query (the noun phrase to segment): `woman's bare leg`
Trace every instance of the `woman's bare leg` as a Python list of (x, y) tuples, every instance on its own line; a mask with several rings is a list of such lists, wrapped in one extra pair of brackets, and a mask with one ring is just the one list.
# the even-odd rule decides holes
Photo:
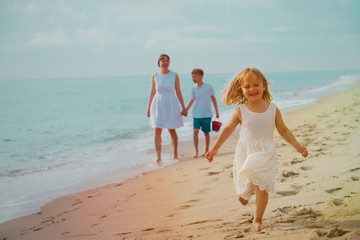
[(154, 141), (155, 149), (157, 157), (156, 163), (160, 163), (161, 161), (161, 154), (162, 138), (161, 140), (162, 129), (160, 128), (155, 128), (154, 131)]
[(170, 129), (168, 130), (169, 132), (171, 137), (171, 141), (173, 146), (173, 160), (178, 159), (178, 137), (175, 129)]

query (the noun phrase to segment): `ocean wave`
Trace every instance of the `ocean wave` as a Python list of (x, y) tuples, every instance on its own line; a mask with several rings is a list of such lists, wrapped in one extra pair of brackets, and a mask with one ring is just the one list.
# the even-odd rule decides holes
[(324, 85), (310, 88), (305, 88), (286, 92), (282, 92), (274, 96), (274, 103), (282, 110), (289, 110), (297, 108), (306, 106), (314, 103), (321, 97), (326, 95), (337, 91), (342, 90), (346, 87), (354, 83), (360, 79), (360, 75), (344, 75), (336, 78), (336, 80)]
[(275, 97), (274, 102), (280, 110), (288, 110), (311, 104), (315, 102), (316, 100), (315, 98), (297, 99), (276, 99)]
[(336, 89), (334, 88), (346, 86), (353, 84), (356, 81), (360, 79), (360, 75), (343, 75), (345, 76), (341, 76), (336, 80), (326, 85), (317, 87), (312, 89), (309, 88), (301, 90), (299, 93), (299, 96), (303, 96), (315, 94), (320, 93), (326, 93), (330, 91)]
[(66, 164), (62, 163), (64, 164), (59, 164), (51, 166), (45, 166), (36, 168), (28, 169), (18, 169), (8, 170), (3, 173), (0, 174), (0, 177), (15, 177), (24, 176), (37, 173), (44, 172), (57, 168), (65, 166)]

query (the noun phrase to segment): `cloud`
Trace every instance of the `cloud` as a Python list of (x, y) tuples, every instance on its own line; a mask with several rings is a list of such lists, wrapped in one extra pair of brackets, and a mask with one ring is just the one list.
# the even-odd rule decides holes
[(147, 49), (159, 48), (166, 49), (187, 49), (191, 48), (192, 49), (207, 50), (212, 49), (212, 51), (236, 48), (240, 45), (247, 45), (265, 43), (273, 42), (277, 40), (272, 36), (265, 36), (247, 33), (241, 36), (235, 38), (228, 35), (224, 36), (221, 34), (222, 30), (209, 26), (203, 25), (195, 26), (184, 27), (180, 29), (154, 30), (151, 32), (151, 36), (146, 40), (145, 47)]
[(25, 8), (25, 12), (31, 14), (33, 13), (35, 9), (35, 5), (32, 3), (30, 3), (26, 5)]
[(35, 37), (28, 43), (31, 45), (57, 45), (68, 44), (72, 42), (73, 41), (62, 32), (55, 32), (47, 34), (38, 32), (33, 35)]
[[(267, 1), (261, 0), (250, 0), (252, 1), (244, 0), (225, 0), (227, 1), (221, 0), (215, 0), (220, 4), (226, 4), (231, 7), (236, 6), (236, 7), (245, 8), (259, 8), (257, 7), (263, 8), (274, 7), (276, 6), (284, 0), (265, 0)], [(207, 1), (203, 1), (207, 3), (209, 2)]]
[(120, 37), (115, 34), (111, 32), (104, 26), (97, 26), (92, 28), (86, 29), (79, 29), (70, 35), (60, 31), (50, 32), (52, 33), (46, 33), (38, 32), (33, 34), (33, 37), (28, 43), (33, 46), (54, 45), (85, 44), (91, 46), (95, 49), (99, 49), (99, 47), (105, 47), (105, 49), (108, 44), (110, 48), (115, 44), (123, 43), (127, 43), (136, 41), (136, 38), (131, 36), (124, 37)]
[(106, 27), (102, 26), (98, 26), (88, 29), (81, 29), (77, 30), (76, 34), (74, 38), (74, 42), (85, 42), (92, 39), (95, 40), (100, 41), (104, 41), (107, 34), (107, 30)]
[[(206, 32), (209, 33), (213, 33), (219, 31), (215, 28), (210, 26), (204, 25), (199, 25), (195, 26), (185, 26), (181, 28), (164, 30), (155, 30), (151, 31), (151, 35), (144, 46), (148, 49), (159, 47), (172, 48), (183, 46), (195, 45), (201, 47), (210, 47), (212, 43), (218, 42), (218, 39), (213, 39), (202, 37), (197, 37), (197, 35), (201, 35)], [(191, 37), (185, 37), (189, 35)]]
[(297, 28), (285, 26), (278, 26), (273, 28), (272, 27), (272, 31), (278, 32), (291, 31), (295, 30)]
[(21, 2), (20, 2), (16, 4), (14, 2), (14, 6), (24, 12), (30, 16), (38, 18), (41, 18), (50, 16), (65, 17), (69, 17), (75, 19), (82, 19), (87, 16), (86, 15), (85, 13), (78, 11), (74, 8), (67, 4), (63, 1), (62, 0), (58, 1), (39, 1), (31, 2), (25, 5), (21, 5)]
[(33, 35), (33, 39), (29, 41), (29, 45), (63, 45), (79, 43), (88, 43), (92, 41), (102, 42), (104, 39), (105, 31), (103, 27), (96, 27), (89, 29), (80, 29), (75, 32), (73, 36), (69, 36), (63, 32), (58, 31), (50, 33), (46, 33), (38, 32)]

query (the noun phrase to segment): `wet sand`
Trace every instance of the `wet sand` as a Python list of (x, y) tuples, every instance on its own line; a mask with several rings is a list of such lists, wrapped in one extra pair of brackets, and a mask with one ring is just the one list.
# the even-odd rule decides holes
[(302, 157), (276, 133), (275, 141), (279, 155), (275, 189), (275, 193), (270, 195), (263, 221), (270, 226), (257, 234), (251, 227), (254, 205), (254, 196), (245, 208), (238, 202), (232, 179), (232, 164), (234, 152), (238, 137), (238, 128), (225, 144), (211, 165), (205, 158), (192, 159), (193, 149), (192, 142), (180, 143), (179, 150), (182, 157), (178, 163), (126, 181), (59, 198), (41, 208), (40, 212), (0, 224), (0, 240), (45, 239), (204, 239), (329, 239), (360, 239), (360, 87), (359, 83), (348, 90), (325, 97), (316, 104), (302, 109), (283, 114), (284, 121), (299, 141), (307, 147), (310, 155), (306, 158)]

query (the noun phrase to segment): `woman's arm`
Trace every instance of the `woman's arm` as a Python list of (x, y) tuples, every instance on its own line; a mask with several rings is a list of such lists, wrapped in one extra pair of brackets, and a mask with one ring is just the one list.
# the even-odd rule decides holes
[(180, 85), (180, 81), (178, 76), (176, 73), (175, 80), (175, 86), (176, 94), (178, 98), (182, 108), (182, 113), (184, 113), (186, 111), (182, 95)]
[(205, 155), (209, 162), (213, 162), (213, 158), (217, 153), (220, 148), (224, 143), (231, 135), (234, 131), (237, 125), (241, 123), (241, 113), (239, 109), (236, 109), (233, 113), (231, 118), (230, 120), (225, 126), (219, 135), (214, 145)]
[(278, 108), (276, 108), (275, 124), (278, 131), (281, 136), (290, 144), (300, 153), (305, 157), (308, 155), (307, 149), (301, 145), (300, 144), (296, 139), (289, 129), (286, 126), (282, 119), (281, 113), (280, 112)]
[(150, 110), (151, 104), (156, 92), (155, 87), (154, 75), (152, 75), (151, 80), (151, 88), (149, 96), (149, 99), (147, 111), (147, 116), (150, 117)]

